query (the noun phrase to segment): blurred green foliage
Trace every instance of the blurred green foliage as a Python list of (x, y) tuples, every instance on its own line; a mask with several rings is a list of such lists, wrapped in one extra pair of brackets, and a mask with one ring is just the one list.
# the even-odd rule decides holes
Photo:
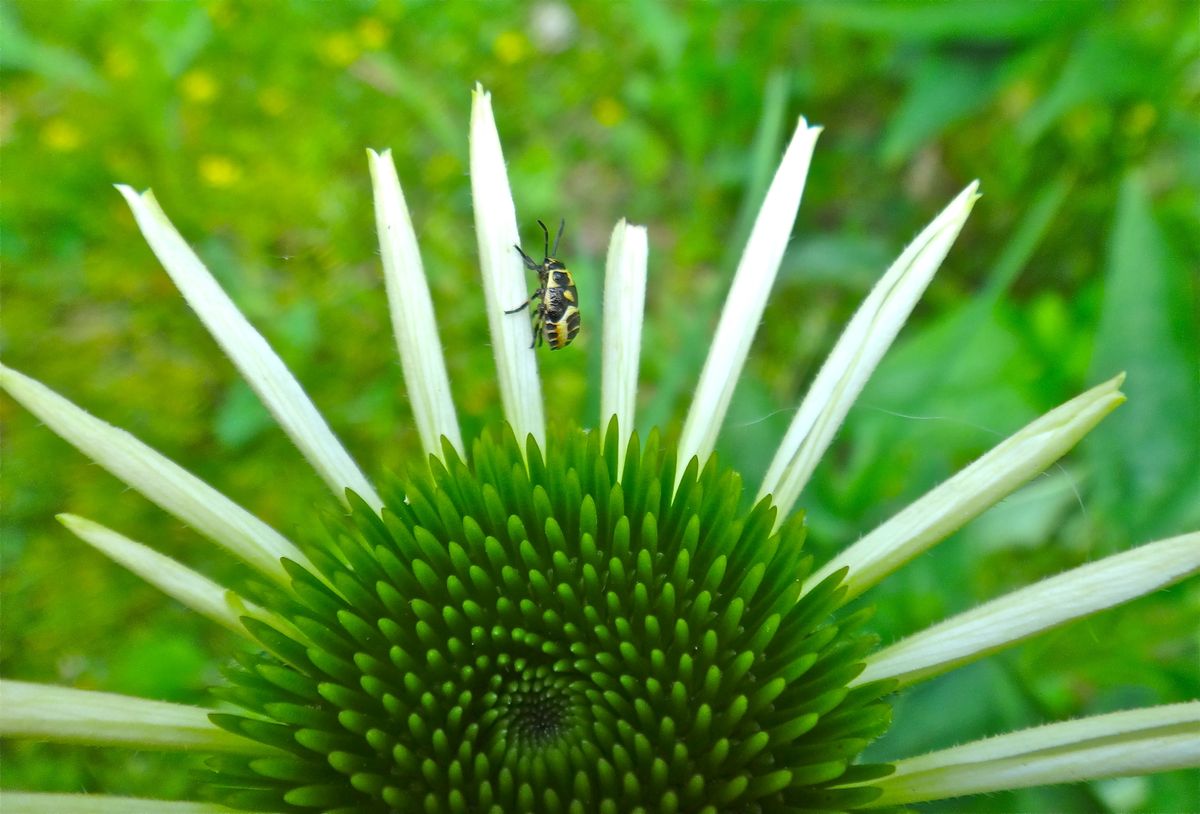
[[(286, 360), (358, 460), (371, 473), (402, 469), (419, 451), (387, 322), (363, 148), (392, 147), (422, 246), (461, 420), (468, 436), (500, 415), (476, 266), (466, 154), (470, 87), (478, 80), (492, 93), (526, 240), (536, 239), (535, 218), (568, 220), (563, 252), (579, 280), (586, 332), (570, 351), (538, 356), (554, 414), (596, 423), (603, 258), (611, 225), (621, 216), (650, 226), (651, 260), (640, 404), (643, 428), (680, 421), (753, 215), (799, 113), (824, 126), (793, 239), (718, 448), (755, 485), (823, 356), (864, 294), (909, 237), (973, 177), (986, 194), (916, 314), (877, 373), (802, 500), (820, 561), (1040, 413), (1122, 369), (1130, 402), (1052, 471), (872, 593), (885, 641), (1080, 561), (1200, 526), (1200, 396), (1196, 272), (1200, 265), (1200, 43), (1191, 3), (928, 3), (730, 4), (609, 3), (27, 2), (0, 4), (4, 359), (114, 423), (131, 430), (282, 529), (303, 539), (311, 505), (328, 497), (177, 295), (140, 237), (112, 182), (149, 186), (225, 287)], [(228, 638), (79, 544), (51, 519), (64, 509), (100, 520), (224, 580), (237, 581), (237, 569), (4, 400), (3, 675), (200, 703)], [(1194, 580), (967, 668), (903, 697), (877, 757), (896, 757), (1044, 720), (1197, 697), (1199, 591)], [(186, 758), (6, 743), (5, 786), (171, 796), (188, 794), (187, 775), (162, 771)], [(1151, 778), (994, 795), (929, 810), (1200, 811), (1196, 778), (1177, 772)]]

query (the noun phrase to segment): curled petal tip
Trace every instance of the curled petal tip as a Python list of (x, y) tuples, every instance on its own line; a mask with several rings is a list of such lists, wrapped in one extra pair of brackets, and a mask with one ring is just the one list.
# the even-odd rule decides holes
[(969, 210), (980, 197), (982, 197), (982, 193), (979, 191), (980, 183), (977, 178), (967, 185), (957, 197), (967, 208)]
[(823, 125), (817, 125), (809, 123), (806, 116), (802, 115), (798, 117), (797, 126), (797, 131), (806, 131), (814, 137), (822, 133), (824, 129)]
[(55, 520), (68, 529), (74, 529), (83, 518), (70, 513), (63, 512), (55, 514)]
[(129, 185), (119, 183), (114, 185), (114, 187), (131, 205), (143, 196), (136, 189)]

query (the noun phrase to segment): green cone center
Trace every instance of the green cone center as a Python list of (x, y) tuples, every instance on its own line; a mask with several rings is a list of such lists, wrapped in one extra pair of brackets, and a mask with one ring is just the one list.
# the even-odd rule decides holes
[(328, 539), (310, 550), (318, 575), (287, 562), (293, 593), (262, 591), (253, 598), (288, 621), (285, 626), (246, 621), (267, 652), (243, 655), (220, 694), (249, 714), (213, 716), (217, 724), (279, 750), (276, 759), (213, 758), (215, 797), (228, 805), (262, 811), (393, 812), (782, 811), (791, 808), (851, 809), (876, 795), (867, 782), (888, 768), (853, 764), (857, 754), (886, 728), (890, 714), (879, 685), (849, 686), (874, 640), (856, 632), (866, 613), (835, 619), (841, 573), (804, 592), (812, 561), (803, 551), (804, 525), (799, 515), (777, 525), (769, 499), (747, 509), (737, 473), (694, 462), (676, 479), (675, 453), (651, 433), (643, 449), (636, 435), (620, 456), (615, 425), (605, 433), (568, 432), (541, 450), (530, 440), (523, 451), (508, 430), (481, 436), (464, 462), (448, 448), (425, 469), (391, 485), (382, 517), (356, 499), (350, 517), (330, 520)]
[(518, 664), (512, 672), (493, 675), (493, 682), (497, 687), (493, 709), (497, 711), (498, 734), (512, 743), (514, 747), (535, 749), (563, 743), (565, 737), (572, 729), (578, 706), (583, 699), (571, 690), (569, 673), (555, 673), (552, 667), (535, 668)]

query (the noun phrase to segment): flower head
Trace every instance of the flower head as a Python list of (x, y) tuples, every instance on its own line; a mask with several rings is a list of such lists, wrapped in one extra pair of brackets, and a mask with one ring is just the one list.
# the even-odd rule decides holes
[(603, 298), (601, 413), (591, 432), (557, 416), (548, 426), (528, 320), (503, 313), (525, 297), (514, 208), (489, 95), (476, 89), (471, 123), (471, 175), (486, 305), (506, 424), (469, 439), (460, 432), (416, 239), (390, 153), (368, 152), (386, 288), (402, 367), (424, 453), (403, 476), (372, 482), (351, 459), (285, 366), (214, 281), (150, 195), (119, 186), (145, 237), (194, 310), (341, 504), (319, 515), (322, 533), (294, 543), (131, 435), (93, 417), (24, 374), (0, 367), (0, 385), (58, 433), (134, 488), (251, 566), (257, 577), (231, 591), (112, 529), (74, 515), (59, 516), (68, 530), (246, 641), (215, 691), (217, 711), (13, 681), (4, 682), (0, 735), (207, 753), (207, 802), (182, 803), (10, 792), (4, 798), (16, 811), (102, 811), (569, 812), (842, 810), (890, 806), (1019, 786), (1200, 765), (1200, 701), (1055, 724), (888, 765), (865, 763), (858, 756), (891, 723), (890, 693), (1059, 625), (1175, 582), (1200, 570), (1200, 533), (1152, 543), (1025, 588), (881, 650), (869, 632), (870, 608), (847, 614), (843, 606), (1049, 466), (1123, 400), (1118, 375), (1036, 420), (820, 568), (804, 550), (804, 514), (791, 511), (852, 403), (946, 256), (979, 195), (972, 183), (903, 251), (854, 316), (797, 412), (762, 484), (750, 491), (711, 454), (792, 230), (819, 130), (800, 121), (753, 227), (678, 443), (632, 432), (648, 260), (647, 230), (621, 221), (612, 233)]

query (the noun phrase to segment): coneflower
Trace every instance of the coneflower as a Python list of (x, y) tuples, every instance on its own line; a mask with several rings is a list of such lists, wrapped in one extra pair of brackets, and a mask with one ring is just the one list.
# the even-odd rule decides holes
[(793, 507), (853, 402), (951, 247), (978, 196), (972, 183), (902, 252), (855, 314), (802, 402), (761, 484), (749, 489), (711, 454), (793, 226), (819, 129), (799, 121), (752, 230), (678, 442), (632, 432), (649, 250), (645, 228), (618, 222), (608, 253), (602, 319), (601, 411), (591, 431), (558, 417), (547, 427), (528, 319), (503, 313), (527, 296), (515, 212), (489, 96), (476, 89), (471, 122), (471, 175), (484, 294), (506, 423), (467, 439), (459, 429), (416, 240), (390, 154), (368, 153), (386, 286), (404, 376), (424, 453), (402, 476), (373, 485), (350, 458), (284, 365), (225, 295), (150, 195), (120, 187), (143, 234), (189, 303), (341, 504), (315, 514), (323, 542), (298, 546), (174, 463), (19, 372), (0, 367), (0, 385), (53, 430), (135, 489), (252, 567), (258, 578), (231, 590), (93, 520), (61, 514), (67, 529), (242, 640), (211, 709), (14, 681), (3, 682), (0, 735), (136, 749), (183, 749), (207, 754), (206, 800), (184, 802), (7, 791), (3, 811), (205, 814), (236, 809), (269, 812), (776, 812), (886, 808), (982, 792), (1200, 765), (1200, 701), (1133, 710), (1030, 729), (886, 765), (863, 763), (858, 755), (891, 724), (890, 694), (1037, 634), (1185, 578), (1200, 569), (1200, 532), (1163, 540), (1074, 569), (974, 609), (881, 650), (870, 632), (870, 610), (845, 613), (842, 607), (1051, 465), (1123, 400), (1117, 375), (1033, 422), (819, 568), (804, 549), (805, 519)]

